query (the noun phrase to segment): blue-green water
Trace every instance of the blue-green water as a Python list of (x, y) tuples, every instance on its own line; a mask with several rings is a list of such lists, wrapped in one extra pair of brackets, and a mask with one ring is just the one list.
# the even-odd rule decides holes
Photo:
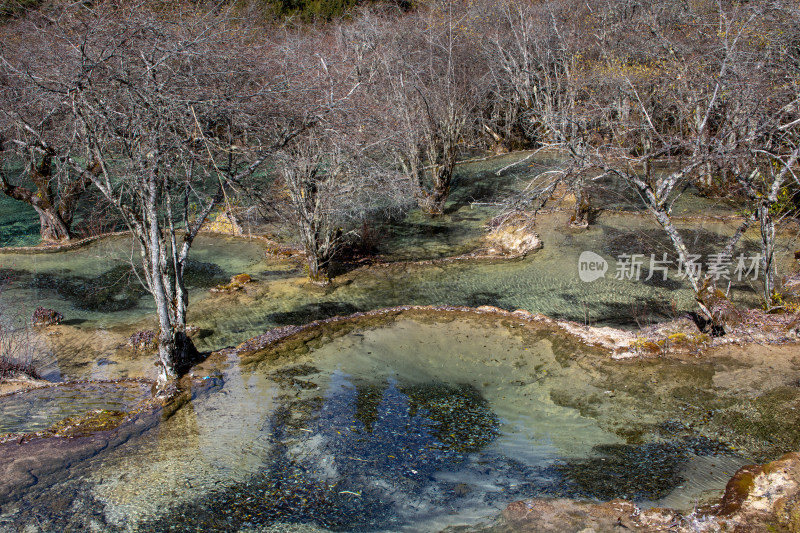
[(39, 243), (39, 224), (38, 215), (32, 207), (22, 202), (14, 200), (4, 194), (0, 194), (0, 247), (19, 246), (32, 246)]
[[(520, 309), (589, 324), (632, 328), (673, 318), (694, 308), (694, 296), (673, 261), (665, 281), (661, 272), (647, 270), (652, 256), (660, 260), (665, 252), (674, 261), (671, 244), (649, 216), (603, 211), (589, 230), (571, 230), (566, 227), (567, 212), (538, 216), (537, 228), (545, 247), (521, 260), (467, 260), (421, 264), (398, 263), (340, 272), (330, 287), (314, 287), (304, 278), (302, 261), (264, 257), (265, 246), (258, 240), (208, 235), (199, 238), (193, 248), (189, 322), (201, 330), (194, 340), (202, 351), (238, 344), (275, 326), (304, 323), (331, 316), (400, 305), (491, 305), (510, 310)], [(12, 282), (0, 295), (0, 302), (24, 321), (38, 304), (64, 313), (66, 324), (45, 339), (47, 348), (36, 361), (50, 379), (154, 377), (155, 371), (147, 354), (121, 354), (119, 348), (134, 331), (154, 328), (151, 299), (141, 288), (129, 265), (138, 255), (128, 237), (113, 237), (71, 251), (36, 254), (0, 253), (0, 272), (10, 276)], [(498, 176), (496, 171), (521, 157), (517, 155), (462, 165), (453, 199), (443, 217), (431, 220), (414, 211), (384, 229), (378, 244), (390, 261), (447, 257), (475, 250), (486, 231), (483, 225), (502, 207), (496, 202), (510, 192), (524, 187), (528, 180), (556, 163), (550, 159), (529, 160)], [(735, 229), (738, 221), (694, 221), (678, 223), (690, 248), (706, 257)], [(601, 255), (610, 267), (604, 278), (588, 283), (580, 281), (578, 259), (585, 250)], [(758, 306), (759, 282), (734, 276), (729, 291), (735, 302)], [(208, 288), (244, 271), (256, 280), (243, 291), (232, 295), (211, 295)], [(637, 276), (617, 270), (622, 254), (640, 254), (643, 264)], [(745, 235), (737, 252), (751, 256), (758, 252), (758, 234), (754, 231)], [(780, 261), (790, 261), (796, 240), (784, 235), (778, 252)], [(86, 362), (87, 345), (96, 355)]]
[[(331, 316), (400, 305), (491, 305), (510, 310), (521, 309), (589, 324), (635, 327), (673, 318), (694, 308), (693, 295), (674, 267), (665, 281), (659, 272), (648, 281), (649, 272), (643, 268), (638, 279), (615, 279), (615, 257), (631, 248), (648, 257), (669, 249), (658, 228), (647, 218), (608, 214), (586, 232), (564, 232), (561, 218), (542, 219), (538, 229), (545, 243), (544, 249), (522, 260), (471, 260), (430, 264), (399, 264), (361, 268), (338, 277), (331, 287), (320, 288), (307, 283), (300, 264), (263, 257), (263, 246), (257, 241), (212, 236), (199, 239), (193, 257), (202, 275), (191, 292), (189, 321), (203, 332), (195, 341), (203, 351), (234, 345), (276, 326), (304, 323)], [(128, 356), (121, 362), (118, 348), (133, 331), (153, 328), (152, 305), (145, 292), (125, 292), (127, 286), (138, 287), (135, 277), (115, 271), (112, 265), (125, 270), (125, 256), (130, 254), (129, 242), (121, 238), (94, 244), (88, 248), (56, 254), (30, 255), (0, 255), (0, 268), (13, 268), (15, 280), (0, 295), (0, 300), (23, 310), (22, 316), (29, 316), (36, 304), (62, 311), (66, 324), (44, 339), (51, 350), (43, 362), (51, 377), (111, 379), (124, 370), (123, 377), (155, 376), (148, 356)], [(584, 250), (595, 251), (610, 263), (606, 277), (590, 283), (581, 282), (578, 271), (578, 258)], [(210, 294), (207, 287), (242, 271), (251, 274), (255, 281), (241, 292), (230, 295)], [(709, 224), (702, 230), (686, 228), (687, 233), (707, 247), (733, 228), (721, 223)], [(735, 300), (757, 306), (757, 283), (746, 279), (732, 282), (731, 293)], [(752, 236), (743, 241), (743, 251), (752, 254), (757, 245)], [(84, 365), (86, 346), (91, 345), (98, 357)], [(98, 364), (100, 360), (118, 361), (121, 365)], [(106, 285), (104, 280), (115, 281), (118, 285)]]
[(69, 416), (79, 415), (91, 410), (128, 411), (137, 405), (142, 400), (150, 396), (151, 385), (146, 383), (124, 383), (113, 383), (72, 384), (46, 387), (35, 389), (24, 394), (13, 394), (0, 396), (0, 434), (9, 433), (27, 433), (46, 429), (55, 423)]
[[(620, 497), (686, 509), (719, 493), (732, 472), (750, 460), (745, 449), (733, 453), (736, 431), (706, 417), (710, 405), (725, 405), (720, 414), (745, 413), (751, 402), (723, 382), (742, 368), (728, 361), (653, 361), (608, 364), (605, 357), (543, 328), (490, 317), (407, 314), (388, 321), (312, 338), (301, 351), (293, 344), (276, 353), (213, 360), (194, 369), (207, 385), (197, 388), (190, 403), (153, 428), (71, 466), (68, 476), (46, 476), (0, 516), (0, 527), (25, 524), (46, 529), (56, 524), (110, 531), (290, 531), (292, 527), (340, 531), (436, 531), (448, 525), (475, 523), (514, 500), (535, 496), (604, 499)], [(686, 397), (686, 388), (698, 391), (696, 397)]]
[[(684, 508), (719, 492), (735, 469), (760, 449), (744, 439), (749, 430), (729, 422), (747, 419), (748, 401), (741, 400), (741, 363), (660, 360), (610, 364), (588, 348), (550, 331), (508, 320), (411, 316), (338, 334), (326, 334), (276, 355), (215, 359), (193, 370), (205, 386), (194, 389), (192, 401), (151, 429), (142, 429), (90, 457), (50, 473), (15, 501), (0, 502), (0, 532), (14, 528), (143, 531), (179, 530), (282, 531), (312, 527), (343, 531), (433, 531), (446, 525), (474, 523), (515, 499), (534, 496), (560, 496), (599, 499), (621, 497)], [(307, 282), (300, 261), (266, 257), (262, 240), (202, 235), (193, 247), (189, 323), (199, 328), (194, 341), (202, 351), (236, 344), (274, 327), (396, 305), (486, 305), (529, 311), (588, 324), (634, 327), (672, 318), (694, 307), (693, 295), (674, 267), (665, 281), (644, 267), (637, 277), (616, 275), (621, 254), (661, 257), (672, 250), (662, 231), (647, 216), (604, 211), (588, 230), (567, 229), (568, 212), (540, 215), (536, 227), (545, 247), (523, 259), (402, 262), (341, 270), (331, 286), (320, 288)], [(124, 346), (133, 331), (155, 328), (151, 303), (132, 273), (137, 251), (125, 236), (101, 239), (79, 249), (54, 253), (0, 253), (0, 273), (12, 281), (0, 294), (0, 307), (21, 323), (38, 304), (62, 311), (65, 323), (38, 331), (41, 347), (33, 361), (50, 380), (155, 377), (154, 354)], [(486, 222), (501, 209), (499, 200), (554, 163), (547, 159), (529, 161), (498, 177), (496, 171), (520, 155), (462, 165), (452, 202), (444, 216), (430, 221), (414, 211), (382, 228), (378, 246), (388, 260), (428, 260), (461, 254), (479, 247)], [(91, 394), (48, 398), (39, 393), (5, 400), (15, 417), (7, 430), (38, 429), (59, 417), (83, 412), (87, 406), (129, 404), (113, 395), (97, 404)], [(695, 221), (678, 223), (692, 249), (708, 256), (737, 222)], [(606, 276), (591, 282), (580, 281), (579, 258), (587, 250), (597, 254), (610, 264)], [(208, 288), (244, 271), (255, 281), (234, 294), (211, 294)], [(733, 280), (730, 291), (736, 302), (757, 304), (757, 281)], [(682, 212), (706, 212), (714, 201), (688, 197)], [(757, 235), (749, 232), (737, 252), (750, 255), (758, 250)], [(786, 234), (781, 239), (781, 260), (789, 258), (796, 241)], [(745, 451), (735, 454), (727, 447), (734, 443)], [(780, 379), (800, 378), (788, 370)], [(722, 213), (730, 207), (714, 203)]]

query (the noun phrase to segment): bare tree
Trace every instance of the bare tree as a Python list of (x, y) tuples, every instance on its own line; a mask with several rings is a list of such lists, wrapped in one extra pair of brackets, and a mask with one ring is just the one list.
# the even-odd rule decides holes
[(506, 213), (521, 209), (538, 209), (544, 206), (558, 193), (565, 192), (575, 195), (574, 212), (568, 221), (571, 227), (586, 227), (593, 209), (585, 189), (588, 177), (597, 174), (586, 150), (590, 143), (602, 140), (609, 128), (598, 120), (601, 115), (591, 106), (579, 106), (588, 94), (585, 64), (594, 59), (595, 53), (586, 37), (592, 33), (583, 21), (591, 19), (592, 8), (588, 3), (562, 2), (533, 3), (527, 2), (503, 2), (496, 4), (482, 49), (491, 70), (491, 87), (484, 127), (498, 142), (508, 147), (528, 143), (542, 149), (564, 150), (567, 159), (562, 168), (545, 174), (514, 200)]
[[(78, 201), (89, 182), (82, 178), (73, 179), (61, 176), (70, 172), (68, 168), (63, 168), (53, 155), (48, 153), (39, 154), (28, 150), (26, 155), (23, 169), (15, 179), (8, 175), (14, 172), (9, 168), (0, 169), (0, 191), (12, 198), (30, 205), (38, 214), (40, 221), (40, 236), (43, 243), (68, 241), (72, 236), (72, 225)], [(21, 185), (25, 181), (31, 182), (34, 189)], [(0, 138), (0, 153), (4, 147)]]
[[(735, 175), (737, 183), (746, 197), (751, 214), (750, 219), (758, 221), (760, 233), (761, 257), (761, 270), (764, 282), (762, 295), (765, 307), (769, 310), (777, 300), (775, 251), (776, 247), (776, 225), (785, 217), (795, 214), (793, 192), (800, 184), (796, 168), (800, 152), (800, 147), (797, 143), (797, 131), (793, 125), (783, 131), (790, 130), (787, 134), (778, 136), (778, 143), (772, 146), (765, 142), (756, 144), (755, 148), (747, 154), (749, 164), (743, 165)], [(782, 133), (781, 128), (792, 123), (788, 122), (782, 125), (775, 124), (775, 129), (769, 133)]]
[[(42, 349), (41, 343), (31, 329), (31, 323), (26, 316), (20, 316), (23, 310), (14, 308), (4, 302), (0, 304), (0, 378), (14, 377), (20, 374), (36, 378), (40, 378), (33, 364), (36, 353)], [(0, 295), (13, 280), (0, 276)]]
[[(692, 254), (673, 221), (672, 208), (682, 193), (693, 184), (706, 194), (744, 194), (750, 212), (722, 247), (722, 254), (729, 258), (742, 235), (753, 223), (762, 220), (764, 268), (770, 264), (775, 233), (770, 221), (777, 194), (792, 174), (796, 144), (788, 129), (796, 126), (797, 93), (792, 55), (791, 29), (797, 15), (790, 6), (711, 3), (696, 7), (656, 1), (644, 4), (577, 4), (505, 5), (501, 22), (487, 45), (494, 67), (495, 104), (507, 116), (531, 123), (528, 130), (540, 132), (540, 142), (562, 148), (571, 158), (564, 172), (549, 175), (518, 200), (527, 206), (535, 199), (545, 201), (563, 181), (577, 194), (575, 221), (580, 220), (581, 190), (587, 176), (614, 174), (630, 185), (668, 236), (682, 264), (687, 265)], [(686, 273), (704, 315), (714, 318), (702, 299), (709, 280), (690, 268)], [(580, 23), (559, 16), (561, 8), (580, 15), (574, 19), (595, 21), (593, 32), (580, 32)], [(773, 286), (771, 269), (766, 268), (765, 289)]]
[[(44, 153), (30, 149), (26, 141), (30, 138), (28, 129), (46, 127), (54, 133), (59, 132), (64, 135), (53, 135), (52, 144), (62, 146), (69, 143), (69, 115), (62, 99), (54, 91), (44, 90), (53, 78), (59, 78), (64, 72), (53, 64), (54, 58), (47, 54), (46, 38), (40, 33), (25, 31), (30, 25), (28, 20), (0, 24), (0, 138), (0, 191), (9, 197), (28, 204), (37, 212), (40, 220), (40, 234), (43, 242), (63, 242), (72, 238), (72, 223), (79, 200), (89, 181), (79, 177), (51, 153)], [(47, 64), (48, 77), (40, 77), (33, 73)], [(13, 46), (24, 35), (26, 40), (24, 46)]]
[(459, 154), (467, 139), (474, 134), (482, 95), (485, 88), (485, 72), (477, 50), (477, 41), (469, 29), (474, 13), (462, 4), (447, 1), (429, 3), (415, 15), (388, 22), (392, 27), (384, 27), (382, 33), (386, 40), (381, 47), (381, 78), (388, 130), (397, 134), (390, 146), (391, 155), (409, 179), (419, 206), (426, 213), (432, 215), (442, 214), (452, 186), (454, 170)]
[(291, 205), (293, 222), (306, 254), (309, 277), (315, 283), (323, 285), (329, 283), (329, 268), (335, 255), (372, 209), (381, 207), (379, 198), (387, 198), (389, 189), (380, 185), (387, 182), (379, 166), (373, 164), (367, 154), (360, 153), (357, 147), (344, 146), (327, 132), (313, 131), (298, 138), (278, 155), (278, 163)]
[(536, 3), (508, 1), (497, 3), (495, 22), (482, 46), (492, 75), (491, 114), (485, 128), (495, 135), (498, 141), (510, 145), (516, 136), (523, 136), (522, 142), (533, 142), (541, 144), (558, 143), (575, 136), (577, 124), (573, 121), (578, 86), (575, 72), (583, 50), (582, 43), (575, 35), (576, 25), (568, 26), (564, 20), (564, 10), (569, 21), (577, 19), (575, 9), (581, 10), (585, 8), (566, 3)]
[[(644, 17), (646, 25), (661, 39), (668, 58), (652, 68), (653, 57), (636, 59), (647, 64), (638, 66), (629, 56), (614, 71), (621, 89), (628, 93), (632, 106), (620, 128), (627, 141), (592, 148), (590, 157), (598, 168), (621, 177), (637, 191), (647, 208), (668, 235), (681, 263), (688, 264), (690, 252), (672, 220), (672, 207), (682, 192), (692, 183), (707, 191), (714, 187), (728, 194), (743, 190), (752, 209), (722, 248), (721, 254), (729, 259), (736, 244), (752, 223), (759, 221), (762, 233), (762, 254), (765, 295), (771, 295), (774, 287), (773, 272), (774, 225), (770, 214), (781, 190), (797, 160), (796, 144), (782, 130), (792, 125), (797, 106), (797, 88), (784, 84), (787, 62), (763, 37), (764, 32), (774, 31), (778, 42), (782, 26), (790, 22), (789, 12), (756, 7), (720, 6), (703, 16), (719, 30), (695, 48), (667, 38), (668, 27), (660, 26), (650, 17)], [(709, 319), (715, 318), (703, 301), (706, 289), (713, 280), (687, 269), (687, 278), (698, 296), (698, 304)], [(596, 96), (594, 108), (612, 109), (602, 95)]]
[(46, 73), (31, 74), (33, 88), (58, 95), (71, 112), (70, 149), (50, 142), (51, 132), (44, 123), (18, 122), (28, 136), (14, 141), (44, 156), (55, 158), (82, 179), (90, 181), (112, 204), (132, 232), (140, 252), (145, 285), (154, 298), (159, 323), (158, 346), (162, 382), (175, 377), (189, 365), (196, 352), (185, 332), (188, 296), (183, 276), (192, 243), (209, 213), (226, 195), (226, 183), (240, 181), (265, 162), (276, 132), (263, 133), (270, 125), (267, 105), (262, 105), (271, 88), (262, 69), (251, 67), (248, 43), (221, 19), (197, 13), (153, 14), (137, 7), (101, 6), (91, 9), (64, 10), (57, 22), (31, 28), (50, 37), (51, 53), (71, 64), (70, 75), (39, 83)]
[[(380, 128), (380, 122), (375, 119), (374, 98), (376, 70), (375, 51), (375, 28), (368, 19), (344, 22), (325, 30), (285, 34), (278, 47), (283, 58), (277, 68), (292, 99), (283, 103), (283, 121), (302, 125), (303, 131), (284, 145), (272, 159), (279, 178), (279, 195), (287, 199), (288, 213), (283, 209), (285, 218), (304, 249), (310, 278), (315, 284), (329, 284), (331, 262), (341, 247), (353, 237), (366, 218), (398, 204), (404, 191), (397, 172), (378, 161), (388, 134)], [(251, 188), (248, 193), (258, 198), (262, 206), (275, 204), (275, 197), (267, 197)]]

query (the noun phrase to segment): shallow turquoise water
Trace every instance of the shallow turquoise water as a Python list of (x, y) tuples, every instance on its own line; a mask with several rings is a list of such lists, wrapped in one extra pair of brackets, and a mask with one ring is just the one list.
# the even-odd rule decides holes
[[(193, 394), (193, 400), (157, 426), (70, 467), (69, 475), (46, 477), (0, 517), (0, 525), (71, 524), (76, 530), (93, 526), (108, 531), (285, 531), (289, 524), (305, 524), (337, 531), (435, 531), (452, 524), (471, 524), (503, 508), (510, 501), (533, 496), (578, 497), (592, 499), (620, 497), (691, 507), (695, 501), (719, 492), (732, 471), (747, 461), (716, 441), (684, 428), (671, 419), (686, 407), (666, 397), (647, 415), (650, 431), (642, 435), (644, 441), (628, 445), (619, 434), (642, 423), (641, 411), (609, 398), (593, 368), (580, 363), (591, 356), (586, 347), (535, 327), (520, 329), (513, 322), (490, 318), (431, 319), (408, 317), (327, 337), (310, 345), (307, 353), (286, 353), (282, 364), (258, 357), (244, 364), (234, 358), (219, 362)], [(555, 400), (565, 388), (595, 405), (604, 415), (586, 413)], [(60, 508), (58, 494), (70, 499), (72, 505)], [(671, 425), (679, 427), (660, 434), (656, 428)], [(623, 469), (615, 461), (620, 454), (627, 459)], [(604, 484), (596, 481), (607, 473)]]
[[(601, 415), (590, 415), (558, 398), (558, 390), (605, 400), (611, 394), (577, 366), (586, 349), (547, 333), (521, 339), (512, 325), (399, 321), (389, 326), (364, 328), (289, 356), (288, 367), (228, 360), (208, 375), (190, 403), (156, 427), (53, 476), (0, 515), (0, 529), (18, 523), (71, 524), (73, 529), (162, 531), (176, 523), (179, 530), (246, 530), (309, 522), (336, 530), (416, 531), (480, 519), (514, 499), (538, 495), (607, 499), (619, 496), (686, 507), (711, 489), (718, 490), (744, 459), (726, 452), (724, 445), (680, 426), (680, 408), (654, 413), (620, 401), (613, 416), (622, 431), (648, 420), (643, 442), (627, 443)], [(673, 268), (667, 281), (642, 270), (638, 279), (615, 279), (620, 254), (660, 255), (672, 251), (661, 230), (647, 217), (605, 211), (588, 230), (566, 230), (566, 213), (538, 217), (537, 228), (545, 248), (523, 259), (447, 261), (377, 265), (340, 273), (330, 287), (319, 288), (305, 280), (300, 262), (265, 257), (261, 241), (208, 235), (199, 238), (192, 252), (194, 264), (189, 322), (199, 327), (196, 343), (203, 351), (236, 344), (274, 327), (395, 305), (491, 305), (511, 310), (518, 308), (589, 324), (635, 327), (670, 318), (694, 308), (693, 295)], [(37, 254), (0, 253), (0, 272), (12, 282), (0, 295), (0, 305), (24, 321), (38, 304), (64, 313), (65, 324), (41, 331), (42, 350), (35, 362), (50, 380), (155, 376), (154, 356), (124, 347), (131, 332), (154, 327), (151, 303), (125, 267), (137, 260), (128, 238), (115, 236), (73, 251)], [(460, 171), (461, 184), (446, 215), (431, 221), (414, 212), (386, 228), (391, 234), (378, 244), (391, 260), (434, 259), (467, 252), (477, 247), (485, 222), (498, 210), (496, 199), (525, 185), (525, 178), (553, 164), (546, 158), (498, 177), (493, 170), (514, 160), (510, 157), (465, 165)], [(84, 411), (93, 398), (31, 398), (27, 405), (8, 403), (12, 412), (42, 415), (41, 427), (59, 417)], [(732, 223), (707, 221), (680, 225), (691, 247), (706, 255), (735, 228)], [(591, 283), (580, 281), (579, 258), (586, 250), (597, 254), (610, 265), (606, 276)], [(238, 294), (210, 294), (208, 287), (245, 271), (255, 280)], [(730, 292), (737, 302), (756, 304), (757, 283), (736, 281)], [(606, 461), (614, 475), (626, 480), (608, 488), (590, 483)], [(743, 240), (740, 252), (751, 255), (758, 248), (754, 232)], [(679, 436), (657, 433), (657, 425), (682, 428)], [(684, 209), (713, 209), (709, 203), (696, 199)], [(787, 237), (779, 253), (787, 259), (795, 243)], [(54, 503), (64, 493), (75, 503), (60, 507)], [(112, 405), (126, 403), (110, 395)]]
[[(536, 227), (544, 243), (543, 249), (521, 260), (474, 260), (365, 267), (339, 274), (330, 287), (317, 288), (303, 277), (302, 262), (264, 257), (264, 248), (260, 241), (210, 235), (200, 236), (190, 254), (197, 272), (190, 293), (189, 322), (202, 329), (195, 342), (202, 351), (238, 344), (275, 326), (305, 323), (330, 316), (399, 305), (491, 305), (510, 310), (521, 309), (589, 324), (636, 327), (676, 317), (694, 308), (693, 295), (672, 263), (667, 281), (646, 269), (652, 254), (659, 260), (664, 252), (674, 261), (672, 249), (661, 229), (648, 216), (603, 212), (587, 231), (566, 229), (566, 214), (540, 215)], [(74, 251), (34, 254), (0, 253), (0, 272), (10, 276), (13, 282), (0, 294), (0, 304), (16, 310), (18, 319), (25, 320), (39, 304), (62, 312), (70, 329), (46, 340), (50, 350), (37, 361), (53, 379), (81, 378), (111, 379), (118, 375), (153, 377), (155, 372), (146, 353), (120, 360), (116, 349), (136, 330), (154, 328), (151, 301), (126, 267), (138, 255), (127, 236), (100, 240)], [(444, 217), (429, 220), (413, 210), (404, 220), (385, 228), (388, 236), (378, 243), (390, 260), (442, 258), (474, 250), (485, 231), (484, 224), (499, 208), (495, 201), (512, 191), (519, 190), (531, 176), (556, 164), (552, 159), (532, 159), (498, 176), (496, 170), (517, 160), (517, 155), (471, 163), (458, 169), (461, 186), (454, 189), (454, 199)], [(680, 224), (690, 249), (709, 255), (722, 238), (734, 231), (736, 222), (694, 221)], [(589, 283), (580, 281), (578, 259), (585, 250), (598, 254), (609, 264), (605, 277)], [(243, 292), (231, 295), (211, 295), (207, 288), (245, 271), (256, 281)], [(758, 282), (734, 279), (729, 290), (734, 301), (758, 306)], [(616, 279), (621, 254), (641, 254), (645, 264), (636, 279)], [(757, 233), (749, 232), (737, 252), (752, 255), (758, 251)], [(785, 236), (778, 255), (788, 262), (797, 241)], [(86, 346), (91, 346), (96, 355), (86, 362)], [(118, 365), (101, 364), (97, 361), (112, 361)]]
[[(561, 219), (541, 220), (538, 230), (545, 244), (543, 249), (521, 260), (472, 260), (419, 265), (402, 264), (360, 269), (340, 277), (331, 287), (319, 289), (298, 278), (269, 282), (262, 294), (249, 298), (235, 296), (207, 302), (216, 308), (207, 312), (204, 303), (196, 308), (198, 325), (216, 332), (207, 340), (222, 345), (234, 344), (271, 326), (303, 323), (333, 315), (406, 304), (429, 305), (491, 305), (510, 310), (521, 309), (589, 324), (628, 327), (642, 326), (672, 318), (694, 308), (693, 294), (684, 281), (678, 279), (674, 264), (666, 282), (658, 275), (647, 281), (648, 272), (643, 270), (639, 279), (615, 279), (615, 258), (623, 251), (660, 256), (669, 249), (658, 228), (648, 218), (623, 215), (610, 215), (599, 218), (597, 225), (584, 232), (564, 231)], [(578, 271), (578, 259), (585, 250), (595, 251), (609, 262), (609, 271), (604, 278), (589, 283), (581, 282)], [(686, 233), (700, 242), (713, 241), (734, 229), (721, 223), (707, 223), (702, 231), (693, 230)], [(756, 304), (754, 286), (745, 280), (732, 283), (731, 294), (737, 301)], [(749, 236), (742, 245), (748, 254), (756, 245)]]
[(0, 247), (17, 246), (33, 246), (39, 242), (39, 227), (38, 216), (33, 208), (21, 202), (12, 199), (4, 194), (0, 194)]
[(0, 435), (7, 433), (27, 433), (46, 429), (55, 423), (69, 416), (80, 415), (95, 409), (119, 411), (127, 411), (135, 407), (137, 403), (151, 396), (151, 385), (146, 383), (94, 383), (90, 384), (72, 384), (40, 388), (25, 393), (0, 396)]

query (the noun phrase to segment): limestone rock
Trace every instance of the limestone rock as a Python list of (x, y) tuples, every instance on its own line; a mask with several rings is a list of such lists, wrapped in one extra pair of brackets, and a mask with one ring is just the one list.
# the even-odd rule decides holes
[(229, 234), (236, 236), (241, 236), (243, 232), (242, 228), (234, 214), (230, 211), (223, 210), (209, 216), (203, 227), (204, 231)]
[(230, 293), (243, 290), (245, 285), (251, 282), (252, 278), (249, 274), (243, 273), (244, 274), (239, 274), (232, 277), (229, 284), (225, 285), (221, 285), (211, 288), (209, 292), (216, 293)]
[(521, 257), (541, 248), (543, 244), (538, 234), (533, 231), (533, 220), (524, 215), (520, 215), (508, 219), (497, 227), (491, 230), (485, 238), (488, 255)]
[(728, 483), (724, 496), (717, 504), (700, 507), (687, 516), (675, 510), (662, 508), (640, 509), (633, 503), (625, 500), (614, 500), (602, 503), (588, 503), (565, 499), (533, 499), (510, 503), (494, 523), (471, 530), (484, 533), (529, 532), (580, 532), (621, 531), (686, 533), (702, 531), (739, 531), (744, 532), (777, 531), (800, 532), (800, 453), (788, 453), (776, 461), (762, 465), (752, 465), (741, 468)]
[(727, 518), (738, 525), (771, 527), (777, 530), (796, 531), (800, 530), (800, 453), (794, 452), (785, 455), (776, 461), (762, 465), (751, 465), (741, 468), (727, 484), (725, 493), (719, 506), (718, 513), (721, 518)]
[(639, 509), (629, 501), (615, 500), (599, 504), (592, 504), (563, 499), (541, 499), (511, 503), (504, 512), (502, 516), (514, 532), (540, 532), (619, 531), (642, 531), (637, 517)]

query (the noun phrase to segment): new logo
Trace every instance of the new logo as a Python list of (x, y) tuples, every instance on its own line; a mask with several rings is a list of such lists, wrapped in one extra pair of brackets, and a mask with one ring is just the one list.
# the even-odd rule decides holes
[(579, 258), (578, 265), (579, 277), (584, 282), (591, 282), (603, 277), (608, 269), (608, 263), (603, 257), (591, 251), (583, 251)]

